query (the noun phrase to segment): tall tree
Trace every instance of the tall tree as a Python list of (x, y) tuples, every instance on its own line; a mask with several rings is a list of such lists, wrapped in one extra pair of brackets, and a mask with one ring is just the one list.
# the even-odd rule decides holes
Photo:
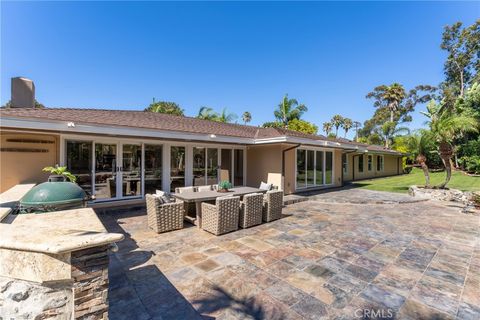
[(200, 107), (197, 117), (197, 118), (207, 120), (215, 120), (215, 119), (218, 115), (212, 108), (204, 106)]
[(299, 104), (296, 99), (289, 99), (287, 94), (286, 94), (277, 108), (274, 112), (274, 115), (278, 122), (281, 122), (286, 129), (290, 121), (294, 119), (300, 119), (301, 117), (308, 109), (304, 104)]
[(288, 129), (291, 130), (305, 133), (310, 134), (316, 134), (318, 130), (318, 128), (315, 124), (299, 119), (294, 119), (290, 121), (288, 125)]
[(344, 130), (345, 131), (344, 136), (346, 138), (348, 131), (352, 128), (353, 124), (353, 121), (349, 118), (344, 118), (344, 119), (342, 123), (342, 127)]
[(378, 132), (384, 142), (384, 146), (388, 148), (390, 147), (394, 137), (397, 135), (401, 134), (403, 132), (408, 134), (409, 133), (409, 129), (405, 127), (397, 127), (397, 123), (388, 121), (383, 124)]
[(335, 137), (338, 137), (338, 130), (340, 126), (342, 126), (344, 118), (340, 115), (336, 114), (338, 115), (334, 115), (331, 120), (332, 125), (335, 127)]
[(358, 142), (358, 133), (360, 126), (361, 128), (361, 123), (358, 121), (354, 121), (353, 124), (353, 126), (355, 130), (355, 141)]
[(174, 102), (160, 101), (156, 102), (154, 97), (153, 100), (151, 104), (146, 108), (145, 107), (145, 111), (152, 112), (168, 114), (176, 115), (180, 116), (184, 116), (184, 110), (180, 108), (180, 106)]
[[(474, 24), (466, 28), (462, 28), (462, 23), (458, 22), (452, 25), (447, 25), (444, 29), (442, 36), (442, 41), (440, 47), (448, 53), (448, 57), (444, 64), (444, 70), (446, 79), (442, 86), (444, 90), (451, 93), (455, 96), (463, 97), (466, 86), (479, 79), (478, 72), (480, 68), (480, 20), (477, 20)], [(476, 70), (477, 75), (473, 74)]]
[(237, 119), (237, 115), (233, 113), (229, 113), (226, 108), (224, 108), (221, 113), (220, 113), (212, 120), (219, 122), (229, 123)]
[(393, 83), (391, 86), (383, 85), (375, 87), (373, 91), (367, 94), (366, 98), (373, 98), (375, 101), (374, 106), (378, 108), (385, 108), (389, 110), (390, 114), (390, 122), (394, 122), (394, 118), (395, 114), (399, 109), (400, 102), (406, 97), (406, 93), (404, 87), (397, 83)]
[(252, 117), (250, 112), (246, 111), (242, 114), (242, 119), (245, 125), (251, 121)]
[(331, 132), (332, 130), (332, 123), (330, 122), (324, 122), (323, 125), (323, 130), (325, 133), (327, 137)]
[(451, 174), (452, 168), (451, 161), (454, 151), (454, 140), (468, 132), (478, 132), (479, 123), (470, 111), (455, 110), (453, 111), (442, 107), (441, 105), (431, 101), (427, 107), (427, 112), (421, 112), (429, 119), (427, 123), (429, 123), (431, 138), (437, 142), (438, 146), (438, 151), (446, 170), (446, 178), (444, 182), (437, 187), (441, 188), (445, 188), (451, 178)]

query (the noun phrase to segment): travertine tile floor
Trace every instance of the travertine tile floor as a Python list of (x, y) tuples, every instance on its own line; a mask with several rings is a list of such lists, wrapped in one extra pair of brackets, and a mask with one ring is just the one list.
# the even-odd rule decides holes
[(480, 271), (479, 216), (464, 214), (447, 203), (429, 202), (391, 204), (357, 204), (308, 201), (290, 205), (284, 208), (285, 217), (281, 220), (217, 237), (189, 225), (185, 229), (158, 235), (146, 227), (146, 218), (144, 209), (133, 209), (100, 215), (108, 230), (126, 233), (126, 239), (118, 244), (119, 251), (111, 255), (110, 272), (110, 319), (362, 319), (480, 319)]

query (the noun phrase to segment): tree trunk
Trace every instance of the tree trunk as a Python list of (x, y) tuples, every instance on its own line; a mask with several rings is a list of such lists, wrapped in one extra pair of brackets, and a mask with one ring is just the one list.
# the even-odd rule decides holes
[(394, 120), (394, 110), (392, 109), (390, 109), (390, 122), (392, 122), (393, 124)]
[(417, 161), (420, 165), (423, 171), (425, 178), (425, 186), (426, 188), (430, 187), (430, 182), (429, 171), (428, 167), (426, 163), (426, 158), (424, 155), (420, 154), (421, 155), (418, 155), (416, 159)]
[(451, 159), (453, 155), (453, 149), (450, 143), (446, 142), (441, 142), (439, 146), (439, 153), (446, 170), (446, 177), (444, 182), (438, 186), (438, 188), (443, 189), (445, 188), (449, 181), (450, 181), (452, 172)]

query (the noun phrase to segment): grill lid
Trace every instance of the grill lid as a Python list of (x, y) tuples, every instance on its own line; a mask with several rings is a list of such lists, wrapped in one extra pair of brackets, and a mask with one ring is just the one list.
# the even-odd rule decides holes
[(81, 187), (74, 183), (68, 182), (44, 182), (34, 187), (24, 195), (20, 201), (20, 205), (28, 207), (31, 206), (68, 204), (69, 203), (84, 201), (86, 198), (86, 193)]

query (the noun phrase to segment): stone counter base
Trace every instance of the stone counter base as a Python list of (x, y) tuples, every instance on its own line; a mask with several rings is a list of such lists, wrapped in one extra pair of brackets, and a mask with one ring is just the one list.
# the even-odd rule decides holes
[(71, 271), (71, 279), (59, 281), (35, 282), (9, 277), (0, 276), (0, 320), (21, 319), (69, 319), (86, 319), (90, 320), (103, 319), (108, 319), (108, 281), (109, 245), (105, 245), (72, 252), (70, 257)]
[(8, 320), (11, 319), (70, 319), (73, 311), (73, 294), (71, 281), (64, 281), (56, 283), (44, 284), (22, 280), (4, 277), (0, 277), (0, 319)]

